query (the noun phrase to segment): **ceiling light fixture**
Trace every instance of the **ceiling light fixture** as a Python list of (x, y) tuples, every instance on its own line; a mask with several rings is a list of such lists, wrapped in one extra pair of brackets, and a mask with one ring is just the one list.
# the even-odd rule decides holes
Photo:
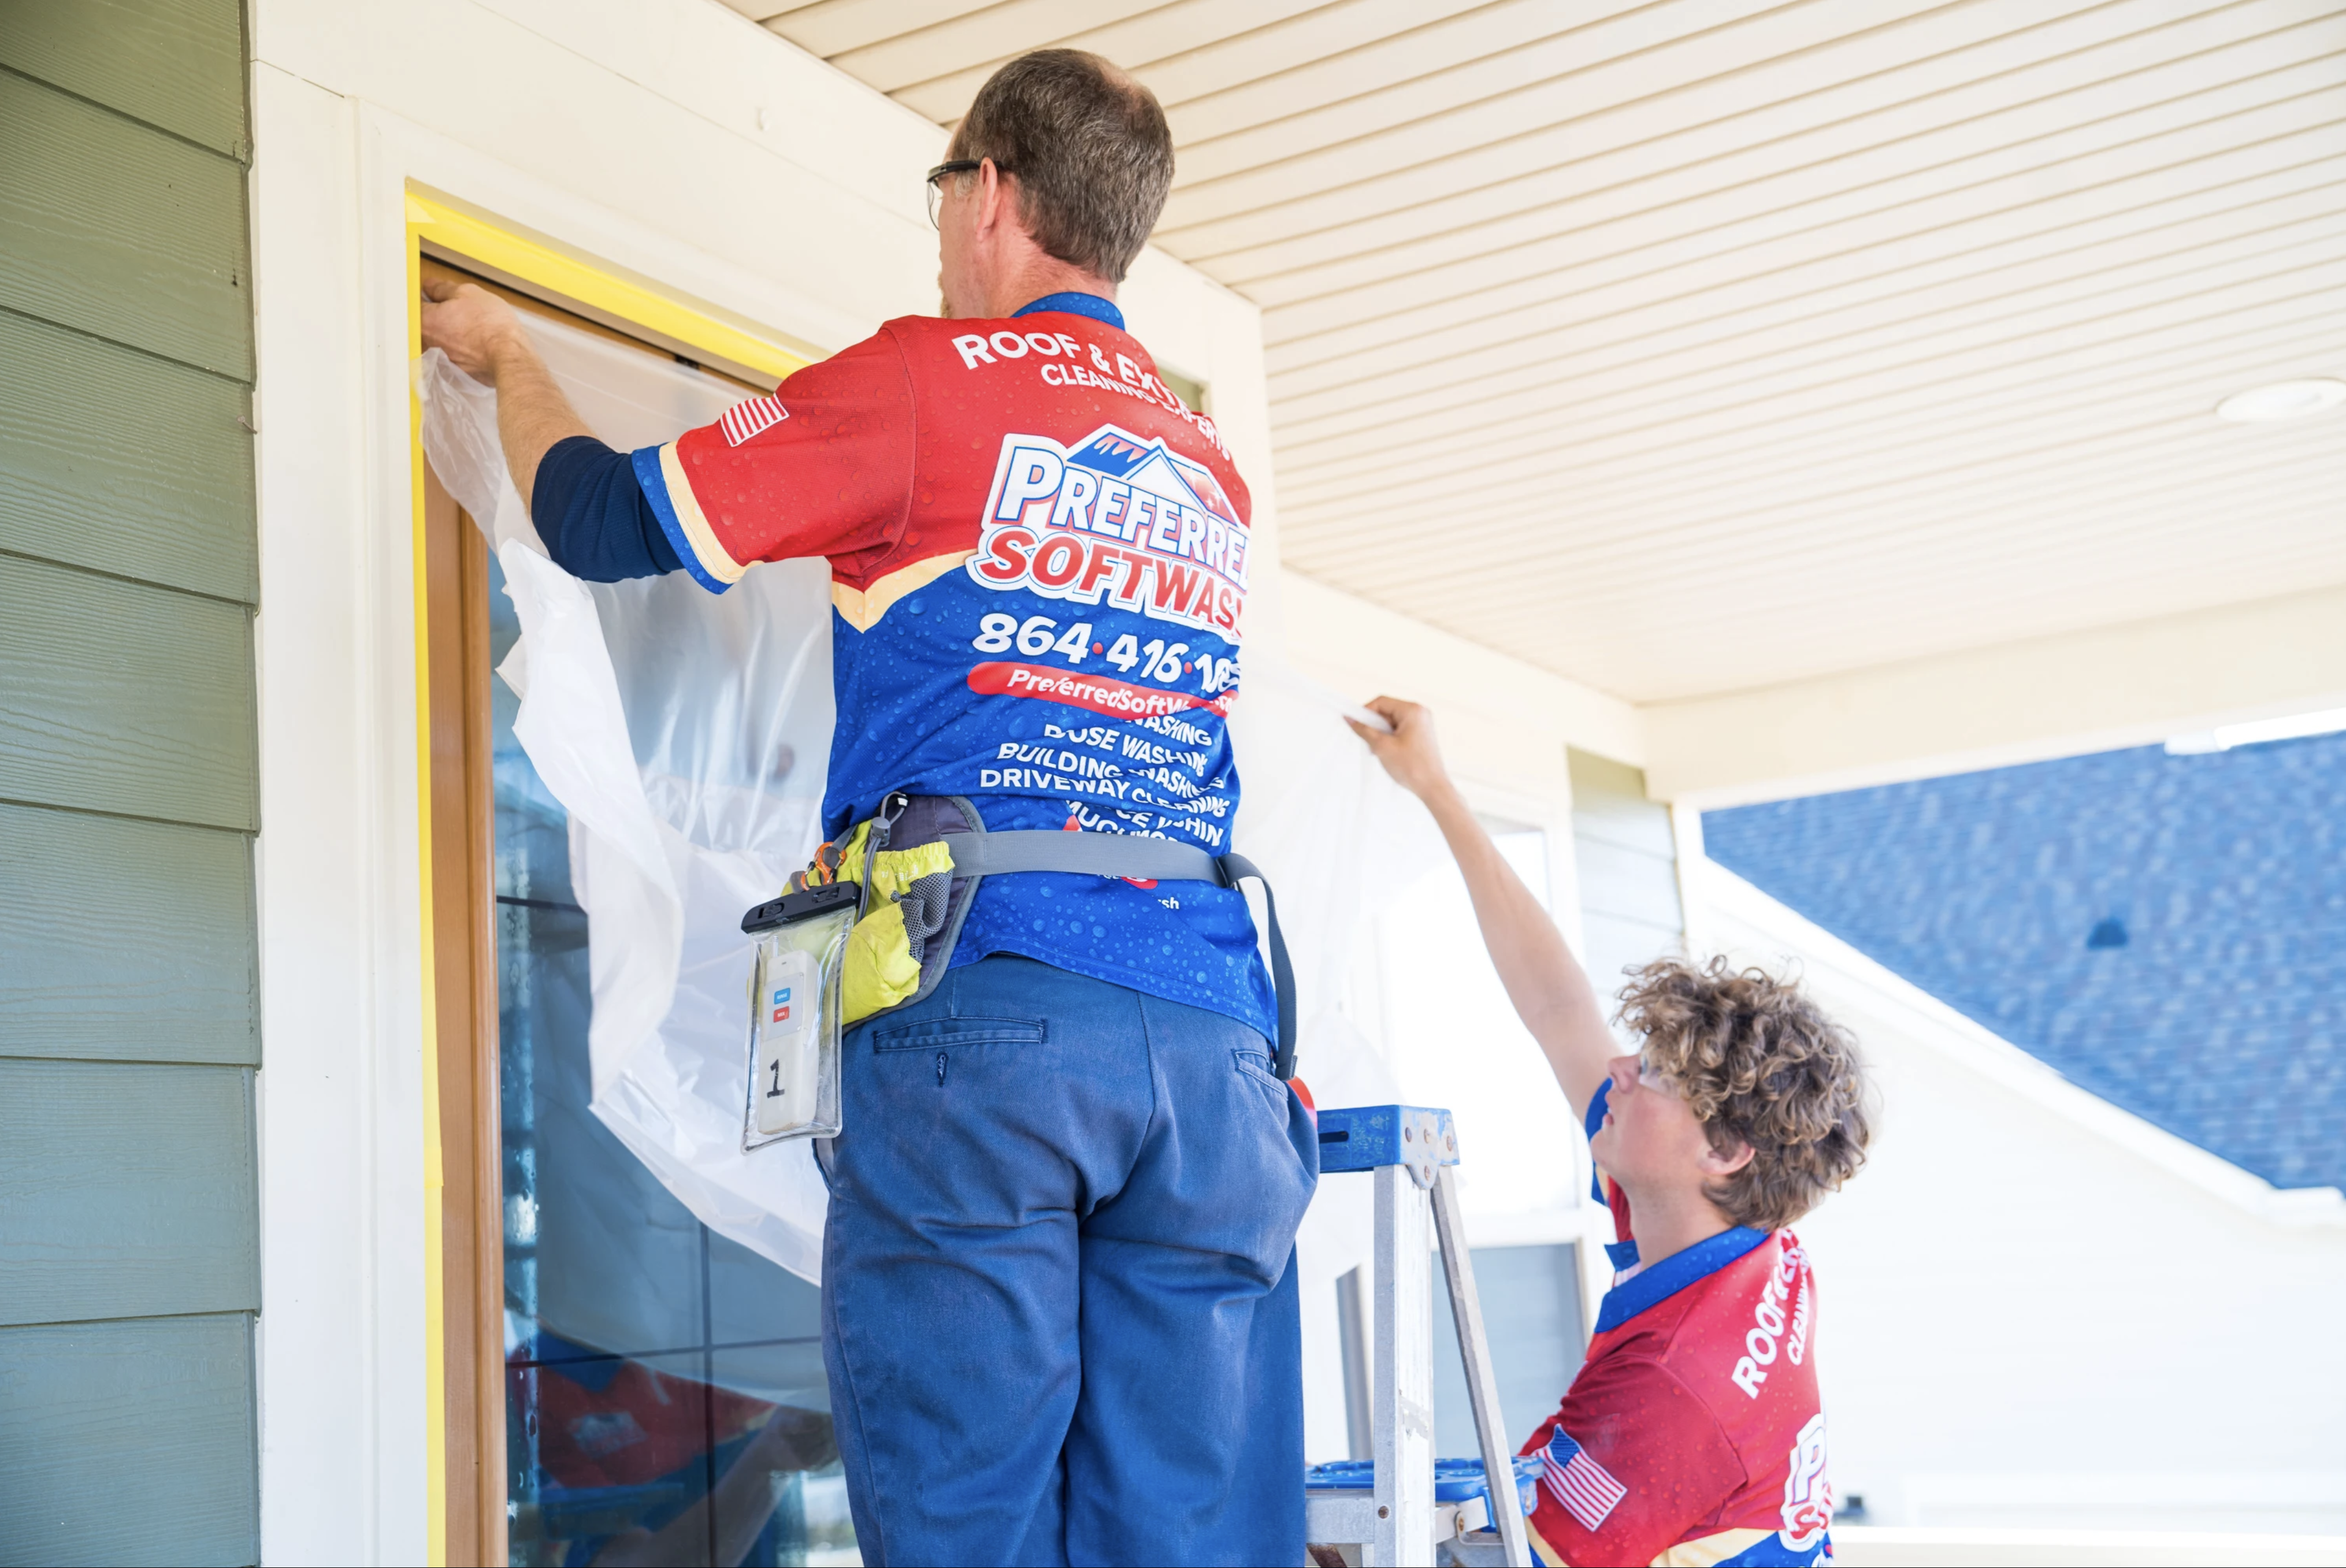
[(2258, 721), (2219, 727), (2210, 731), (2171, 738), (2164, 745), (2169, 755), (2199, 755), (2224, 751), (2239, 746), (2320, 735), (2346, 729), (2346, 708), (2335, 708)]
[(2346, 381), (2331, 378), (2310, 378), (2276, 382), (2239, 392), (2221, 401), (2214, 410), (2218, 418), (2239, 423), (2280, 421), (2324, 412), (2346, 403)]

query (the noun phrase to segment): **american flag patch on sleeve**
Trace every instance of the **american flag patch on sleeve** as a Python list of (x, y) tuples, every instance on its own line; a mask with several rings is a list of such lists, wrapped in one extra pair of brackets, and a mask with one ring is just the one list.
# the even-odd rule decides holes
[(719, 423), (729, 446), (737, 447), (761, 432), (788, 418), (788, 411), (773, 394), (760, 394), (739, 402), (722, 414)]
[(1543, 1457), (1542, 1483), (1574, 1519), (1588, 1531), (1595, 1532), (1627, 1494), (1627, 1488), (1559, 1428), (1556, 1430)]

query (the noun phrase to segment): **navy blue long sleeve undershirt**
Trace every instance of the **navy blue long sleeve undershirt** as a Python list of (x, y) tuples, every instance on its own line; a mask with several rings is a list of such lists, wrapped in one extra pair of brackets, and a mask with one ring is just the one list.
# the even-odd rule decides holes
[(583, 580), (607, 582), (673, 573), (682, 566), (635, 473), (630, 458), (590, 436), (572, 436), (556, 443), (544, 456), (536, 473), (531, 506), (532, 518), (553, 562)]

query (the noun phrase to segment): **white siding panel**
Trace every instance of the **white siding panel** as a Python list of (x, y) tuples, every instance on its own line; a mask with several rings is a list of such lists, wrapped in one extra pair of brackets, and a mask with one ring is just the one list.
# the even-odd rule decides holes
[[(1185, 53), (1152, 62), (1141, 74), (1170, 109), (1251, 83), (1280, 82), (1264, 100), (1269, 116), (1282, 113), (1280, 91), (1300, 72), (1394, 35), (1480, 9), (1477, 0), (1338, 0), (1274, 21), (1286, 7), (1266, 5), (1251, 30), (1214, 39), (1197, 39)], [(1378, 79), (1364, 73), (1351, 78), (1352, 92), (1373, 87)], [(1177, 146), (1182, 144), (1182, 122), (1175, 121)], [(1296, 99), (1306, 97), (1298, 83)]]
[[(2074, 127), (2068, 100), (2027, 102), (1944, 126), (1936, 137), (1944, 160), (1927, 171), (1909, 172), (1909, 151), (1893, 142), (1834, 154), (1830, 147), (1847, 137), (1839, 127), (1801, 136), (1791, 148), (1773, 146), (1661, 172), (1548, 209), (1541, 215), (1547, 235), (1489, 246), (1485, 253), (1420, 268), (1404, 277), (1322, 290), (1284, 305), (1266, 294), (1268, 333), (1277, 343), (1404, 310), (1474, 297), (1496, 283), (1544, 277), (1561, 279), (1591, 250), (1592, 231), (1616, 215), (1647, 220), (1621, 225), (1622, 238), (1684, 230), (1784, 211), (1832, 212), (1816, 206), (1823, 193), (1839, 197), (1841, 210), (1895, 209), (1936, 190), (1959, 190), (2016, 174), (2032, 181), (2081, 153), (2135, 141), (2173, 127), (2199, 127), (2235, 107), (2254, 107), (2293, 85), (2318, 90), (2339, 79), (2334, 59), (2305, 57), (2313, 29), (2303, 25), (2190, 59), (2169, 62), (2080, 96), (2096, 117), (2090, 127)], [(1928, 209), (1912, 216), (1932, 227)]]
[[(1384, 410), (1408, 416), (1405, 440), (1398, 427), (1367, 430), (1340, 412), (1282, 424), (1282, 481), (1303, 484), (1319, 465), (1370, 453), (1407, 463), (1411, 443), (1446, 443), (1466, 431), (1487, 433), (1551, 420), (1559, 408), (1602, 403), (1642, 388), (1681, 386), (1686, 378), (1749, 367), (1821, 361), (1872, 340), (1869, 334), (1906, 331), (1918, 337), (1959, 320), (1972, 328), (1985, 309), (2016, 311), (2015, 297), (2092, 296), (2104, 278), (2185, 270), (2227, 255), (2250, 255), (2302, 225), (2320, 226), (2346, 211), (2346, 193), (2318, 167), (2203, 193), (2191, 203), (2168, 203), (2149, 214), (2135, 213), (1959, 258), (1935, 269), (1911, 269), (1829, 300), (1799, 297), (1722, 317), (1695, 319), (1638, 336), (1608, 321), (1576, 335), (1570, 356), (1536, 361), (1498, 382), (1429, 390)], [(1933, 282), (1936, 309), (1920, 315), (1908, 293)], [(1502, 395), (1504, 416), (1496, 419), (1485, 401)]]
[[(1986, 456), (1952, 441), (1903, 454), (1916, 461), (1850, 473), (1842, 486), (1821, 494), (1812, 471), (1782, 475), (1787, 490), (1779, 499), (1754, 493), (1751, 476), (1730, 473), (1692, 494), (1674, 494), (1671, 484), (1630, 485), (1630, 494), (1607, 496), (1605, 486), (1576, 473), (1568, 492), (1576, 507), (1610, 499), (1611, 535), (1632, 542), (1650, 539), (1655, 527), (1698, 523), (1723, 504), (1734, 514), (1736, 532), (1751, 534), (1775, 504), (1793, 516), (1823, 517), (1854, 505), (1870, 509), (1882, 501), (1935, 490), (1949, 474), (1974, 479), (2011, 473), (2027, 488), (2053, 474), (2093, 470), (2103, 456), (2153, 458), (2139, 444), (2153, 426), (2210, 454), (2242, 450), (2239, 435), (2207, 418), (2204, 401), (2168, 394), (2130, 420), (2112, 415), (2125, 407), (2125, 390), (2111, 392), (2112, 408), (2096, 408), (2071, 422), (2066, 440), (2025, 423), (2004, 431), (2004, 449)], [(1443, 448), (1388, 475), (1328, 473), (1289, 487), (1285, 514), (1292, 527), (1327, 517), (1351, 524), (1366, 517), (1408, 514), (1430, 507), (1455, 506), (1461, 488), (1489, 497), (1508, 494), (1551, 494), (1561, 475), (1555, 453), (1532, 450), (1503, 424), (1490, 438)], [(2304, 270), (2310, 278), (2327, 280), (2345, 276), (2346, 261)], [(1558, 548), (1579, 547), (1588, 539), (1556, 540)], [(1633, 544), (1627, 567), (1639, 570)], [(2156, 456), (2170, 456), (2176, 448), (2167, 445)], [(1672, 445), (1666, 432), (1657, 444)]]
[[(1297, 238), (1229, 251), (1223, 228), (1212, 224), (1178, 238), (1183, 248), (1211, 257), (1219, 274), (1250, 290), (1269, 281), (1309, 298), (1323, 271), (1336, 288), (1486, 252), (1562, 231), (1577, 219), (1545, 216), (1603, 191), (1642, 199), (1647, 181), (1719, 171), (1720, 184), (1891, 143), (2041, 96), (2057, 96), (2082, 66), (2119, 74), (2250, 35), (2231, 18), (2186, 15), (2153, 26), (2150, 6), (2135, 7), (2144, 30), (2112, 36), (2105, 9), (2086, 7), (2066, 16), (2048, 5), (2048, 19), (2011, 33), (1996, 31), (1996, 13), (1955, 7), (1909, 20), (1889, 30), (1908, 55), (1902, 63), (1842, 82), (1831, 82), (1831, 57), (1855, 39), (1810, 52), (1810, 67), (1826, 85), (1786, 99), (1757, 91), (1760, 74), (1701, 85), (1706, 114), (1689, 117), (1673, 97), (1637, 99), (1493, 150), (1484, 166), (1501, 158), (1527, 171), (1396, 208), (1384, 189), (1352, 192), (1354, 215)], [(2303, 23), (2304, 0), (2269, 0), (2278, 25)], [(2188, 14), (2193, 0), (2161, 0), (2166, 10)], [(1266, 290), (1259, 302), (1280, 304), (1287, 296)], [(1289, 219), (1311, 226), (1311, 217), (1290, 209)]]
[[(1761, 55), (1802, 50), (1892, 9), (1892, 0), (1815, 0), (1782, 10), (1798, 22), (1755, 19), (1760, 0), (1716, 0), (1715, 8), (1730, 25), (1707, 25), (1711, 5), (1649, 6), (1614, 19), (1606, 27), (1465, 67), (1462, 78), (1411, 85), (1391, 97), (1392, 116), (1350, 117), (1351, 140), (1327, 146), (1312, 132), (1313, 117), (1303, 117), (1305, 134), (1292, 152), (1234, 171), (1210, 152), (1198, 176), (1208, 181), (1178, 188), (1168, 212), (1168, 223), (1177, 227), (1272, 205), (1335, 186), (1465, 154), (1554, 123), (1561, 107), (1584, 112), (1732, 72)], [(1899, 0), (1899, 8), (1920, 5), (1924, 0)]]
[[(1183, 147), (1179, 184), (1183, 189), (1388, 131), (1406, 136), (1429, 117), (1484, 104), (1522, 87), (1549, 81), (1699, 25), (1687, 14), (1637, 6), (1621, 0), (1568, 9), (1531, 0), (1509, 0), (1348, 49), (1280, 76), (1184, 106), (1174, 118)], [(1721, 20), (1766, 8), (1772, 0), (1717, 0)], [(1347, 155), (1353, 159), (1378, 156), (1375, 148), (1362, 145)], [(1362, 92), (1363, 83), (1385, 84)]]
[[(999, 4), (971, 10), (918, 31), (903, 30), (872, 43), (832, 56), (832, 63), (886, 92), (954, 75), (973, 56), (1000, 57), (1056, 44), (1088, 26), (1148, 11), (1161, 0), (1004, 0)], [(947, 111), (956, 115), (965, 103)]]
[(852, 50), (865, 49), (894, 37), (938, 27), (987, 8), (992, 0), (820, 0), (817, 4), (777, 9), (766, 25), (775, 32), (810, 52), (829, 59)]
[[(1704, 460), (1729, 464), (1739, 473), (1775, 453), (1803, 463), (1811, 447), (1822, 462), (1902, 441), (1913, 431), (1955, 440), (1971, 421), (1978, 439), (1993, 440), (1998, 423), (2030, 428), (2067, 410), (2089, 419), (2127, 419), (2127, 398), (2158, 394), (2175, 410), (2204, 410), (2206, 385), (2251, 384), (2262, 367), (2320, 362), (2334, 349), (2341, 322), (2307, 324), (2301, 297), (2285, 296), (2134, 334), (2118, 333), (2099, 343), (2066, 342), (1914, 371), (1902, 389), (1884, 382), (1862, 389), (1860, 396), (1749, 400), (1739, 420), (1675, 424), (1667, 389), (1647, 402), (1647, 417), (1561, 452), (1557, 475), (1570, 482), (1576, 501), (1587, 505), (1608, 499), (1611, 481), (1633, 494), (1662, 494)], [(1593, 396), (1570, 379), (1554, 382), (1551, 366), (1539, 365), (1495, 382), (1491, 392), (1507, 411), (1547, 409), (1576, 427), (1589, 423), (1650, 390), (1635, 379), (1610, 384), (1596, 377)], [(1442, 423), (1433, 439), (1459, 439), (1506, 423), (1462, 396), (1426, 400), (1427, 412), (1397, 409), (1394, 431), (1412, 432), (1417, 417)], [(1671, 458), (1667, 472), (1652, 465), (1658, 451)], [(1298, 482), (1305, 489), (1318, 477), (1307, 469)], [(1861, 472), (1845, 476), (1843, 486), (1867, 477)], [(1332, 418), (1316, 428), (1341, 429)]]
[(2260, 101), (2260, 90), (2213, 91), (2158, 114), (2147, 111), (2124, 127), (2083, 127), (2055, 145), (2014, 148), (1960, 168), (1921, 170), (1882, 190), (1853, 190), (1755, 210), (1713, 228), (1690, 229), (1676, 213), (1639, 214), (1586, 236), (1586, 260), (1458, 296), (1419, 302), (1290, 340), (1279, 337), (1280, 311), (1266, 312), (1269, 361), (1279, 391), (1358, 374), (1361, 356), (1417, 363), (1447, 358), (1454, 347), (1512, 341), (1525, 324), (1547, 328), (1658, 302), (1700, 304), (1707, 290), (1724, 283), (1771, 276), (1781, 288), (1807, 290), (1824, 280), (1800, 270), (1811, 256), (1861, 257), (1877, 271), (1902, 265), (1910, 244), (1938, 253), (2063, 219), (2063, 204), (2078, 189), (2140, 179), (2163, 195), (2168, 172), (2208, 162), (2225, 150), (2250, 150), (2266, 157), (2263, 144), (2295, 136), (2335, 143), (2346, 117), (2346, 68), (2333, 56), (2283, 73), (2294, 93), (2276, 102)]
[[(1229, 80), (1240, 80), (1249, 69), (1271, 70), (1251, 41), (1228, 51), (1219, 46), (1298, 13), (1321, 9), (1310, 0), (1177, 0), (1057, 40), (1059, 46), (1086, 49), (1127, 65), (1157, 93), (1168, 110), (1177, 139), (1181, 136), (1178, 95), (1168, 84), (1184, 79), (1210, 79), (1193, 64), (1213, 54)], [(960, 117), (984, 82), (1007, 56), (988, 58), (897, 92), (899, 101), (944, 123)]]

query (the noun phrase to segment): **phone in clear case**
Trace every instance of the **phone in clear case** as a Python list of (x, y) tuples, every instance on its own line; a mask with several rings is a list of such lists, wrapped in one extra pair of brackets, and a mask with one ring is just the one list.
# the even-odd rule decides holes
[(860, 886), (842, 882), (793, 894), (754, 908), (743, 920), (743, 929), (758, 938), (752, 975), (748, 1087), (742, 1147), (747, 1151), (794, 1137), (834, 1137), (841, 1129), (840, 1065), (842, 976), (848, 937), (860, 911)]

